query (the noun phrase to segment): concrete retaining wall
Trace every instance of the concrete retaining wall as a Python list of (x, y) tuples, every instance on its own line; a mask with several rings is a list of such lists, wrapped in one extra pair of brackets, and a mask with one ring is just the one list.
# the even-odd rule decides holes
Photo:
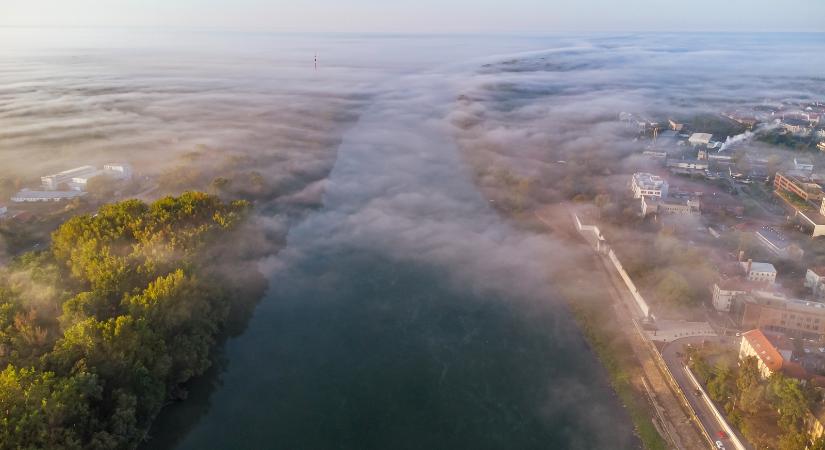
[[(635, 302), (644, 317), (650, 317), (650, 309), (647, 303), (641, 295), (630, 277), (627, 273), (613, 250), (609, 249), (607, 253), (609, 259), (620, 275), (634, 299)], [(581, 221), (577, 214), (573, 214), (576, 227), (579, 232), (598, 252), (602, 252), (603, 250), (608, 248), (606, 241), (598, 227), (593, 225), (584, 225)]]
[(618, 258), (612, 248), (608, 253), (608, 257), (620, 275), (634, 299), (635, 302), (641, 311), (644, 317), (650, 317), (650, 308), (639, 292), (629, 275), (627, 274)]

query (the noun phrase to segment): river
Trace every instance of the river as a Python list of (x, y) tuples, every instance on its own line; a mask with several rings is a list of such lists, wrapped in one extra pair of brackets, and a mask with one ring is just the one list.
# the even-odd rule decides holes
[(606, 377), (546, 278), (559, 243), (509, 226), (478, 192), (459, 157), (445, 120), (461, 82), (461, 71), (450, 65), (402, 75), (381, 84), (357, 123), (344, 135), (333, 171), (326, 183), (323, 206), (290, 230), (286, 249), (263, 265), (271, 274), (271, 287), (244, 334), (227, 342), (220, 367), (192, 388), (189, 400), (167, 409), (152, 432), (151, 448), (198, 449), (417, 449), (638, 448), (629, 418), (608, 386)]

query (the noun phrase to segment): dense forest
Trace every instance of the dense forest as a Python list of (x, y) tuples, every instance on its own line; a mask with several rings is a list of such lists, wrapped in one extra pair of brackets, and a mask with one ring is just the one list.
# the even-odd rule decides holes
[(243, 201), (225, 202), (206, 193), (188, 192), (178, 197), (165, 197), (149, 205), (134, 199), (104, 206), (94, 215), (75, 216), (53, 233), (51, 246), (43, 251), (24, 254), (0, 271), (0, 449), (98, 449), (133, 448), (143, 439), (152, 420), (167, 402), (185, 396), (185, 382), (210, 367), (210, 350), (232, 327), (244, 322), (266, 283), (244, 250), (250, 205)]

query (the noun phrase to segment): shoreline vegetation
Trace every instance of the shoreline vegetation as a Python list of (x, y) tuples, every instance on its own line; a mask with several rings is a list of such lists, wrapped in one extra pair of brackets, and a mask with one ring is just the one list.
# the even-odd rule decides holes
[(166, 197), (149, 204), (134, 199), (102, 206), (96, 215), (79, 215), (68, 220), (53, 233), (51, 245), (45, 250), (27, 253), (0, 269), (0, 367), (0, 448), (100, 449), (133, 448), (143, 440), (154, 418), (168, 402), (186, 398), (185, 383), (210, 368), (212, 351), (226, 336), (241, 332), (268, 283), (256, 266), (258, 251), (250, 238), (256, 235), (250, 224), (251, 205), (244, 200), (225, 202), (213, 195), (189, 191), (177, 197)]

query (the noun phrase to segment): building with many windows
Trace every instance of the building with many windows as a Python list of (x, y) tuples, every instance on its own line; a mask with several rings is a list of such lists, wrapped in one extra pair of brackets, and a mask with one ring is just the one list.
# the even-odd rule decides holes
[(662, 178), (653, 174), (641, 172), (633, 174), (631, 181), (631, 189), (635, 198), (648, 197), (654, 197), (663, 198), (667, 197), (668, 191), (668, 183)]
[(821, 338), (825, 333), (825, 304), (816, 302), (789, 298), (781, 294), (761, 291), (754, 291), (743, 299), (743, 305), (741, 323), (744, 328), (760, 328), (770, 331), (781, 332), (808, 338)]
[(99, 170), (92, 166), (86, 165), (54, 174), (41, 177), (41, 183), (44, 191), (48, 191), (69, 190), (67, 189), (82, 190), (78, 184), (83, 185), (90, 178), (99, 174)]
[(796, 196), (805, 201), (820, 201), (823, 197), (822, 187), (808, 178), (797, 174), (785, 173), (777, 172), (774, 178), (774, 188), (778, 191), (788, 192)]
[(757, 282), (763, 282), (769, 284), (774, 284), (776, 279), (777, 272), (775, 268), (772, 264), (764, 262), (753, 262), (751, 259), (746, 262), (742, 262), (740, 263), (745, 272), (745, 276), (747, 280)]
[(784, 356), (774, 345), (760, 329), (754, 329), (742, 334), (739, 353), (739, 361), (749, 357), (755, 357), (757, 361), (757, 365), (762, 378), (766, 379), (775, 373), (780, 371), (786, 358), (790, 358), (790, 354)]
[(734, 302), (737, 298), (750, 292), (755, 287), (753, 283), (747, 281), (741, 278), (734, 278), (724, 279), (714, 283), (712, 290), (712, 300), (714, 308), (718, 311), (729, 312), (733, 309)]
[(73, 190), (67, 191), (39, 191), (24, 189), (11, 196), (11, 201), (16, 203), (35, 202), (59, 202), (63, 200), (69, 200), (80, 197), (86, 194), (85, 192)]

